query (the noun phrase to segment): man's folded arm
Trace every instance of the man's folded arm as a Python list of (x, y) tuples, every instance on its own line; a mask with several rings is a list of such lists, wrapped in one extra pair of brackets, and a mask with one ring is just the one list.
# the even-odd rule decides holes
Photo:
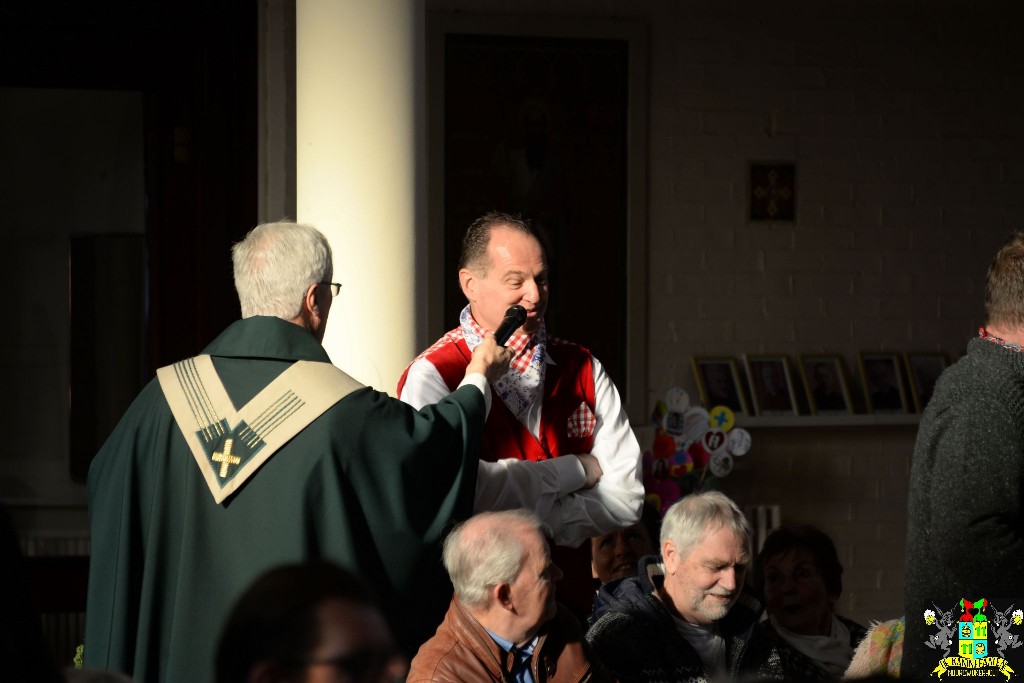
[(587, 538), (608, 533), (616, 529), (636, 523), (639, 519), (644, 499), (641, 452), (616, 388), (598, 360), (592, 358), (595, 389), (595, 410), (596, 424), (591, 454), (597, 458), (603, 473), (597, 485), (592, 489), (578, 491), (560, 501), (557, 511), (560, 517), (558, 527), (552, 526), (555, 536), (555, 542), (561, 545), (577, 545)]
[[(557, 499), (577, 491), (586, 484), (586, 473), (578, 458), (557, 458), (535, 462), (509, 458), (492, 462), (480, 461), (478, 471), (475, 511), (501, 510), (524, 507), (532, 510), (549, 523), (547, 518)], [(441, 376), (430, 362), (420, 359), (410, 367), (400, 399), (418, 409), (440, 401), (450, 393)], [(470, 382), (482, 392), (489, 412), (492, 395), (486, 380), (481, 374), (470, 374), (459, 387)]]
[[(509, 458), (491, 462), (479, 462), (474, 511), (499, 510), (521, 507), (533, 510), (552, 530), (555, 542), (560, 545), (577, 546), (589, 537), (635, 523), (639, 518), (644, 496), (641, 474), (640, 450), (614, 385), (598, 360), (594, 357), (595, 409), (597, 421), (592, 455), (597, 459), (603, 473), (595, 488), (585, 490), (586, 474), (578, 457), (563, 457), (535, 462)], [(416, 408), (435, 403), (448, 395), (448, 388), (432, 363), (421, 358), (411, 366), (400, 398)], [(490, 401), (490, 387), (477, 385)]]

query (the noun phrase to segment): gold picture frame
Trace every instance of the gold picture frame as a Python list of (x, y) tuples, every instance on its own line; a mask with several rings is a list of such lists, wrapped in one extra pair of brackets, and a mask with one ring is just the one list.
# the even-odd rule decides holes
[(755, 414), (759, 416), (794, 416), (799, 414), (791, 373), (789, 359), (786, 355), (745, 354), (744, 358)]
[(869, 413), (884, 414), (906, 414), (910, 412), (908, 400), (899, 353), (891, 352), (858, 352), (858, 362), (865, 401)]
[(842, 357), (836, 354), (798, 354), (798, 366), (810, 409), (812, 415), (826, 414), (852, 414), (853, 410), (845, 366)]
[(690, 361), (702, 404), (709, 409), (719, 405), (727, 405), (736, 415), (751, 414), (745, 397), (736, 359), (732, 357), (702, 356), (692, 356)]

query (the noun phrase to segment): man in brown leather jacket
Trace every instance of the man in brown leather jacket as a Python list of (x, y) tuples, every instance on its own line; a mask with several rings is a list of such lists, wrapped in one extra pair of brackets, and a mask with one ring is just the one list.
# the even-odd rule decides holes
[(514, 681), (528, 683), (611, 680), (601, 665), (594, 660), (574, 616), (555, 603), (555, 583), (563, 574), (551, 560), (549, 548), (536, 515), (524, 510), (481, 513), (455, 528), (445, 541), (443, 561), (456, 591), (446, 616), (433, 637), (422, 646), (413, 661), (407, 683), (423, 681)]

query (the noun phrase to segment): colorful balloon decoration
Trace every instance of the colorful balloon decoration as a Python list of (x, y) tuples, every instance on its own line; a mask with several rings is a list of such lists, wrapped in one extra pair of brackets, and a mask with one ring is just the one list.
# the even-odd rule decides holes
[(652, 413), (655, 435), (651, 450), (644, 453), (643, 469), (647, 501), (654, 505), (662, 514), (681, 497), (713, 486), (715, 480), (726, 476), (732, 471), (736, 458), (749, 453), (752, 438), (747, 430), (736, 427), (735, 415), (727, 406), (714, 406), (709, 409), (691, 404), (686, 391), (674, 386), (656, 404)]

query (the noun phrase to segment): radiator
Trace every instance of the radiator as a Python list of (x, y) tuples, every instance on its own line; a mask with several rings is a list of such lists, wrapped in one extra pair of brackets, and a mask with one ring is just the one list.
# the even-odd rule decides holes
[[(85, 616), (84, 611), (61, 611), (40, 605), (42, 628), (52, 654), (62, 668), (72, 665), (76, 647), (83, 642)], [(85, 558), (89, 556), (91, 547), (90, 538), (86, 535), (78, 536), (62, 535), (39, 535), (20, 538), (22, 551), (32, 572), (34, 558)], [(37, 575), (33, 581), (40, 580)]]
[(91, 543), (88, 535), (76, 536), (69, 536), (65, 534), (54, 536), (40, 535), (20, 538), (22, 553), (27, 557), (81, 556), (86, 556), (90, 555)]

